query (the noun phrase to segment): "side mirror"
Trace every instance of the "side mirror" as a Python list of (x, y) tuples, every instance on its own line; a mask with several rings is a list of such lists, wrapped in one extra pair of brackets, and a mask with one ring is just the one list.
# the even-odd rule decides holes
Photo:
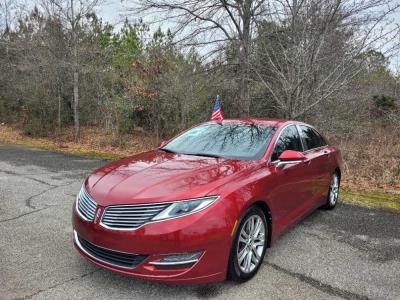
[(278, 159), (281, 161), (285, 162), (296, 161), (304, 161), (306, 158), (302, 152), (290, 150), (284, 150), (286, 151), (282, 152)]
[(289, 164), (294, 164), (299, 163), (305, 160), (306, 158), (302, 152), (290, 150), (284, 150), (286, 151), (282, 152), (278, 159), (280, 159), (279, 160), (276, 165), (277, 168), (281, 168)]
[(160, 148), (164, 146), (169, 142), (165, 140), (161, 140), (163, 141), (160, 141), (159, 145), (159, 149)]

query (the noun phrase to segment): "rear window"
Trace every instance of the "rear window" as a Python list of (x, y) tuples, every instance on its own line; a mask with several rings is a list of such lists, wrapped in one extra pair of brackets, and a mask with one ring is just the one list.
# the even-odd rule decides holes
[(326, 145), (326, 143), (320, 134), (313, 129), (313, 128), (306, 126), (300, 125), (300, 134), (304, 144), (305, 150), (304, 148), (305, 151), (316, 148), (321, 147)]

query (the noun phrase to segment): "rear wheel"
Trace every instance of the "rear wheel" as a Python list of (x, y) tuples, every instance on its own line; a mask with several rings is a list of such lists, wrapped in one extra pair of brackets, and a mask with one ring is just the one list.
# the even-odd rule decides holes
[(260, 208), (254, 206), (249, 208), (242, 219), (237, 230), (232, 246), (229, 263), (228, 272), (228, 277), (232, 280), (239, 282), (243, 282), (253, 277), (257, 272), (263, 260), (266, 249), (266, 243), (268, 235), (268, 228), (264, 213)]
[(335, 172), (332, 177), (329, 189), (329, 192), (327, 197), (327, 201), (324, 207), (326, 209), (334, 209), (337, 203), (338, 199), (340, 183), (340, 179), (338, 174), (339, 173)]

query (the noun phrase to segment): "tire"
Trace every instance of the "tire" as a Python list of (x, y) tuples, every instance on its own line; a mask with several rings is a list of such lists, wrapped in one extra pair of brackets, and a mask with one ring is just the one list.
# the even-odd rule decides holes
[(334, 209), (337, 203), (339, 195), (340, 181), (340, 177), (337, 171), (332, 176), (327, 197), (326, 204), (322, 207), (325, 209), (330, 210)]
[(267, 246), (268, 234), (268, 227), (264, 213), (258, 206), (251, 206), (246, 212), (240, 222), (235, 234), (235, 237), (232, 244), (228, 268), (228, 279), (241, 283), (250, 279), (255, 275), (262, 264)]

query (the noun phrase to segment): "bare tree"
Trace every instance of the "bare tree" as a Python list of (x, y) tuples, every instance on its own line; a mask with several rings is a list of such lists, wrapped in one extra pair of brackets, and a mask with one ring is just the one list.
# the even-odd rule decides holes
[(16, 6), (16, 1), (14, 0), (2, 0), (2, 2), (0, 2), (0, 35), (1, 37), (2, 35), (5, 40), (6, 44), (5, 43), (6, 49), (6, 56), (8, 56), (8, 49), (9, 45), (8, 44), (9, 40), (7, 36), (10, 30), (10, 26), (12, 25), (13, 20), (12, 11), (15, 10)]
[(10, 10), (11, 0), (2, 0), (4, 1), (0, 2), (0, 29), (2, 34), (4, 32), (2, 31), (7, 31), (9, 27), (10, 19)]
[[(269, 1), (243, 0), (210, 0), (206, 1), (184, 0), (138, 0), (131, 10), (148, 19), (154, 18), (155, 23), (167, 22), (167, 26), (172, 26), (177, 43), (182, 46), (205, 47), (201, 52), (208, 55), (223, 51), (229, 46), (234, 48), (237, 58), (236, 62), (238, 66), (236, 74), (239, 90), (234, 109), (242, 116), (249, 115), (251, 104), (250, 84), (252, 80), (259, 82), (273, 99), (279, 112), (287, 117), (298, 117), (333, 95), (352, 80), (362, 68), (362, 53), (371, 48), (385, 48), (385, 55), (389, 55), (399, 44), (392, 41), (399, 33), (399, 26), (391, 22), (400, 5), (397, 0), (273, 0)], [(392, 40), (389, 47), (384, 43)]]
[(235, 103), (236, 109), (240, 116), (248, 116), (250, 111), (250, 92), (249, 87), (250, 71), (250, 67), (249, 63), (251, 51), (251, 44), (255, 34), (256, 25), (268, 11), (266, 5), (268, 1), (262, 0), (209, 0), (205, 1), (189, 0), (173, 0), (169, 1), (159, 0), (140, 0), (135, 2), (135, 6), (130, 10), (148, 18), (155, 17), (156, 22), (167, 22), (168, 26), (172, 26), (173, 33), (176, 37), (179, 44), (185, 46), (208, 47), (207, 55), (223, 49), (228, 41), (234, 47), (237, 54), (239, 93)]
[(0, 0), (0, 33), (5, 33), (9, 31), (14, 22), (18, 19), (20, 11), (22, 7), (17, 0)]
[(78, 139), (80, 135), (79, 101), (79, 79), (80, 61), (78, 55), (79, 40), (78, 33), (80, 26), (80, 21), (83, 20), (86, 15), (93, 12), (94, 8), (99, 4), (100, 0), (42, 0), (42, 7), (49, 16), (55, 15), (66, 23), (70, 27), (71, 31), (72, 66), (73, 78), (73, 110), (74, 118), (75, 138)]
[(399, 27), (389, 23), (395, 12), (399, 10), (400, 2), (389, 0), (368, 0), (358, 1), (336, 0), (288, 0), (284, 1), (274, 1), (274, 9), (276, 13), (258, 26), (259, 33), (255, 59), (252, 64), (252, 70), (256, 73), (255, 80), (260, 82), (275, 103), (279, 114), (287, 118), (296, 118), (312, 110), (316, 106), (330, 97), (334, 96), (338, 91), (350, 83), (355, 76), (361, 71), (366, 57), (362, 54), (371, 48), (384, 49), (386, 56), (398, 49), (399, 43), (394, 38), (399, 36)]

